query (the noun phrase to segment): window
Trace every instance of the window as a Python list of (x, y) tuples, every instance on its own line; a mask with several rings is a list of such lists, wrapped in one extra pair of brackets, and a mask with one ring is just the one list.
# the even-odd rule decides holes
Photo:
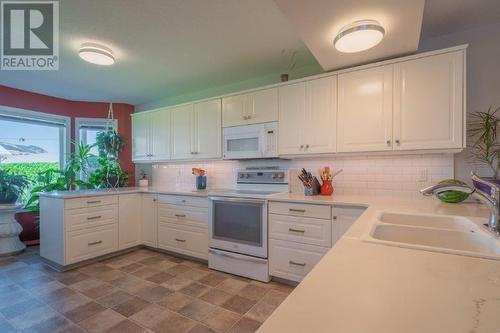
[(23, 174), (32, 180), (40, 173), (48, 169), (58, 169), (64, 165), (67, 154), (69, 150), (70, 134), (70, 118), (67, 117), (20, 109), (0, 106), (0, 168), (19, 174)]
[[(117, 130), (117, 121), (104, 118), (75, 118), (76, 142), (91, 145), (96, 143), (96, 139), (97, 133), (107, 130), (110, 125), (113, 129)], [(98, 152), (96, 146), (92, 150), (93, 154), (97, 155)]]

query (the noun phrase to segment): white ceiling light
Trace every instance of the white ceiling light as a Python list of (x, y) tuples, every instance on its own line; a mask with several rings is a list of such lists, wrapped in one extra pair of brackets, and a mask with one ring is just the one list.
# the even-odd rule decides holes
[(373, 47), (379, 43), (383, 39), (385, 31), (383, 27), (376, 21), (372, 20), (365, 20), (361, 21), (357, 21), (342, 28), (334, 39), (334, 46), (338, 51), (346, 53), (353, 53), (363, 51)]
[(99, 65), (111, 65), (115, 63), (115, 58), (114, 58), (112, 50), (104, 46), (98, 44), (92, 43), (83, 43), (80, 48), (78, 52), (79, 56), (84, 60), (91, 63)]

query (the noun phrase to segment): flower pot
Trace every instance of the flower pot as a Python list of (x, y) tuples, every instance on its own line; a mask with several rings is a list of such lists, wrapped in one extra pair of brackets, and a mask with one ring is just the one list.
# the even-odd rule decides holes
[(324, 180), (320, 191), (321, 195), (332, 195), (334, 190), (333, 185), (331, 180)]
[(196, 179), (196, 188), (199, 190), (206, 189), (207, 184), (207, 180), (206, 176), (197, 176)]
[[(491, 192), (491, 190), (490, 186), (474, 181), (473, 182), (474, 186), (478, 189), (488, 194), (492, 193)], [(491, 177), (485, 177), (482, 179), (484, 179), (499, 186), (500, 188), (500, 179), (498, 179)]]
[(119, 187), (119, 177), (116, 175), (112, 175), (108, 177), (107, 178), (107, 187), (111, 188), (115, 188)]
[(16, 202), (18, 198), (18, 194), (17, 194), (10, 192), (0, 192), (0, 204), (11, 204), (16, 203)]
[(22, 211), (18, 212), (14, 215), (16, 221), (22, 226), (23, 230), (19, 236), (21, 241), (28, 246), (39, 245), (40, 241), (39, 226), (39, 220), (40, 214), (37, 210), (36, 212), (30, 211)]

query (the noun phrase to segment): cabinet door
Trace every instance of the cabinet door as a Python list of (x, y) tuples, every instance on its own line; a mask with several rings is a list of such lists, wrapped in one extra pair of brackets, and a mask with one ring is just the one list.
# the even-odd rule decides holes
[(142, 226), (143, 244), (149, 246), (154, 247), (158, 247), (158, 230), (157, 226), (158, 222), (157, 217), (157, 196), (153, 194), (142, 194), (141, 202), (142, 202), (141, 208), (142, 222)]
[(118, 225), (119, 231), (119, 249), (123, 249), (138, 245), (140, 245), (142, 237), (141, 235), (142, 231), (141, 222), (141, 194), (125, 194), (119, 196), (119, 221)]
[(334, 206), (332, 209), (332, 246), (337, 242), (354, 223), (363, 213), (366, 209), (365, 207), (347, 206)]
[(274, 121), (278, 120), (278, 88), (272, 88), (270, 89), (261, 90), (248, 94), (248, 106), (247, 111), (245, 115), (248, 118), (246, 122), (248, 124), (261, 123)]
[(214, 100), (200, 103), (194, 104), (195, 144), (195, 158), (205, 159), (210, 158), (220, 158), (222, 154), (221, 143), (222, 145), (221, 130), (222, 132), (221, 123), (221, 99)]
[(132, 159), (135, 161), (140, 161), (149, 160), (150, 122), (149, 113), (139, 114), (132, 116)]
[(338, 77), (337, 148), (338, 152), (375, 151), (381, 151), (392, 150), (392, 101), (393, 69), (392, 65), (378, 67), (341, 74)]
[(193, 105), (189, 105), (171, 109), (172, 133), (171, 139), (172, 143), (171, 159), (189, 159), (193, 158), (194, 154), (193, 112)]
[(170, 110), (162, 110), (156, 112), (150, 113), (151, 129), (151, 136), (150, 134), (151, 142), (151, 158), (154, 160), (166, 160), (170, 159), (170, 118)]
[(458, 51), (395, 64), (394, 128), (394, 149), (400, 150), (411, 149), (432, 149), (463, 148), (463, 93), (464, 55), (463, 51)]
[(242, 125), (246, 124), (247, 111), (248, 105), (248, 96), (244, 94), (239, 95), (222, 98), (222, 119), (223, 127), (230, 127), (235, 126)]
[(306, 90), (305, 83), (301, 82), (301, 83), (292, 84), (285, 86), (279, 87), (279, 130), (278, 134), (279, 138), (279, 155), (294, 154), (302, 154), (304, 151), (303, 135), (305, 123), (305, 111), (306, 97), (305, 92)]
[(336, 150), (336, 111), (337, 107), (336, 94), (336, 76), (334, 76), (306, 82), (306, 97), (305, 128), (303, 143), (305, 152), (314, 154), (321, 153), (334, 153)]

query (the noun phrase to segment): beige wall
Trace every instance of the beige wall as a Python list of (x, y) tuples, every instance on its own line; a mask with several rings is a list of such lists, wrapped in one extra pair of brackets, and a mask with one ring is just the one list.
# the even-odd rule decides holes
[[(466, 104), (468, 113), (487, 110), (489, 106), (500, 107), (500, 23), (487, 26), (479, 28), (458, 32), (425, 40), (421, 40), (419, 48), (419, 52), (443, 48), (445, 47), (468, 43), (467, 56), (467, 99)], [(491, 176), (491, 171), (487, 167), (479, 165), (474, 165), (467, 157), (467, 151), (459, 154), (455, 155), (455, 177), (464, 180), (469, 178), (468, 174), (473, 170), (484, 176)]]

